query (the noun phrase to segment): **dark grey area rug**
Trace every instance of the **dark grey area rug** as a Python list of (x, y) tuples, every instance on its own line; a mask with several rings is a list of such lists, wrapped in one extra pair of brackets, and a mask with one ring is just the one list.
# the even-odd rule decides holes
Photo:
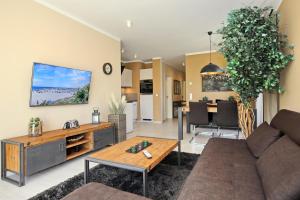
[[(148, 174), (149, 194), (149, 198), (156, 200), (171, 200), (176, 199), (182, 186), (195, 164), (199, 156), (198, 154), (182, 153), (181, 167), (177, 165), (177, 152), (170, 152), (172, 153), (168, 156)], [(140, 173), (130, 171), (106, 166), (98, 165), (91, 170), (91, 176), (90, 180), (93, 182), (99, 182), (109, 186), (140, 195), (142, 195), (142, 174)], [(83, 172), (77, 175), (29, 199), (32, 200), (57, 200), (62, 198), (76, 189), (83, 185)]]

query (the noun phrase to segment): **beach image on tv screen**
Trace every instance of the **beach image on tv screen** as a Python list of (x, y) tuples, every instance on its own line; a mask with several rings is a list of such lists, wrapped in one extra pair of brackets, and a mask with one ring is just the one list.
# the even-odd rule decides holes
[(31, 93), (30, 106), (43, 106), (56, 105), (79, 104), (84, 104), (88, 103), (91, 77), (91, 72), (68, 68), (63, 67), (59, 67), (45, 64), (38, 63), (34, 63), (33, 70), (32, 84)]

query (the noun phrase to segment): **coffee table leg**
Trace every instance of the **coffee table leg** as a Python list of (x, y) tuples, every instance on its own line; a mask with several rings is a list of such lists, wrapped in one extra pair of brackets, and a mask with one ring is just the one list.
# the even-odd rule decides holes
[(84, 184), (87, 184), (88, 183), (89, 173), (89, 160), (85, 160), (84, 163)]
[(148, 195), (148, 184), (147, 180), (148, 176), (147, 178), (148, 174), (146, 169), (144, 172), (143, 170), (143, 194), (146, 198)]
[(182, 165), (181, 164), (181, 141), (178, 141), (178, 166)]

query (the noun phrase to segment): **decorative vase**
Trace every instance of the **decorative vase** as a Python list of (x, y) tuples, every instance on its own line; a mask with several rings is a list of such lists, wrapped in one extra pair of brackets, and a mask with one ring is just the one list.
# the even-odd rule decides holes
[(36, 124), (30, 124), (28, 128), (28, 135), (31, 137), (37, 137), (42, 135), (42, 121), (40, 121)]
[(126, 114), (109, 114), (108, 117), (108, 121), (114, 124), (115, 126), (115, 132), (117, 140), (116, 142), (121, 142), (125, 140), (126, 140)]

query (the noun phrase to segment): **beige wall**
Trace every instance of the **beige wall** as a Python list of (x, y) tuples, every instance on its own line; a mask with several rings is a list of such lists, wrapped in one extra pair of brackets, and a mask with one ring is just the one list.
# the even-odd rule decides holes
[(153, 74), (153, 121), (159, 122), (163, 121), (162, 110), (163, 103), (162, 97), (161, 95), (163, 94), (162, 89), (162, 63), (161, 59), (154, 59), (152, 60)]
[[(209, 63), (209, 54), (197, 54), (195, 55), (190, 55), (186, 56), (185, 60), (186, 68), (186, 100), (189, 101), (189, 94), (192, 93), (192, 97), (193, 97), (192, 101), (197, 101), (201, 99), (205, 96), (212, 100), (219, 99), (227, 99), (229, 96), (235, 94), (232, 92), (202, 92), (202, 79), (200, 75), (200, 72), (202, 68), (203, 67)], [(218, 53), (212, 53), (212, 63), (213, 63), (223, 68), (226, 66), (226, 61), (222, 54)]]
[(137, 62), (133, 62), (125, 63), (125, 68), (133, 70), (132, 71), (132, 87), (130, 88), (122, 88), (122, 94), (137, 94), (137, 115), (138, 121), (140, 118), (140, 69), (152, 68), (152, 63), (146, 63), (138, 61)]
[(283, 0), (283, 1), (279, 9), (280, 15), (280, 28), (282, 32), (288, 35), (289, 42), (294, 45), (295, 49), (294, 50), (295, 59), (283, 72), (281, 76), (281, 81), (282, 85), (285, 89), (285, 91), (280, 97), (280, 109), (290, 109), (295, 111), (300, 112), (300, 94), (299, 90), (300, 86), (300, 47), (299, 49), (300, 43), (300, 24), (298, 20), (300, 18), (300, 14), (299, 10), (300, 6), (300, 0)]
[[(102, 120), (107, 120), (108, 107), (107, 105), (112, 93), (119, 97), (121, 93), (120, 56), (120, 42), (110, 38), (85, 26), (51, 10), (33, 1), (29, 0), (20, 1), (14, 0), (2, 0), (0, 8), (0, 23), (1, 27), (0, 48), (0, 72), (1, 76), (0, 83), (1, 98), (0, 103), (1, 118), (0, 131), (0, 139), (10, 137), (27, 134), (27, 127), (30, 117), (37, 116), (43, 120), (45, 130), (62, 128), (65, 121), (72, 119), (78, 119), (81, 124), (91, 122), (91, 118), (92, 108), (96, 106), (100, 107), (101, 115)], [(92, 78), (89, 105), (76, 105), (30, 108), (29, 106), (32, 66), (32, 62), (40, 62), (92, 71)], [(113, 66), (113, 73), (109, 77), (102, 72), (102, 65), (106, 62), (111, 62)]]
[[(174, 68), (174, 67), (167, 65), (165, 65), (166, 75), (166, 77), (170, 77), (174, 80), (177, 80), (181, 82), (185, 80), (185, 73)], [(174, 92), (173, 93), (173, 101), (177, 101), (182, 100), (182, 96), (184, 95), (174, 95)], [(173, 87), (172, 91), (174, 91), (174, 89)]]

